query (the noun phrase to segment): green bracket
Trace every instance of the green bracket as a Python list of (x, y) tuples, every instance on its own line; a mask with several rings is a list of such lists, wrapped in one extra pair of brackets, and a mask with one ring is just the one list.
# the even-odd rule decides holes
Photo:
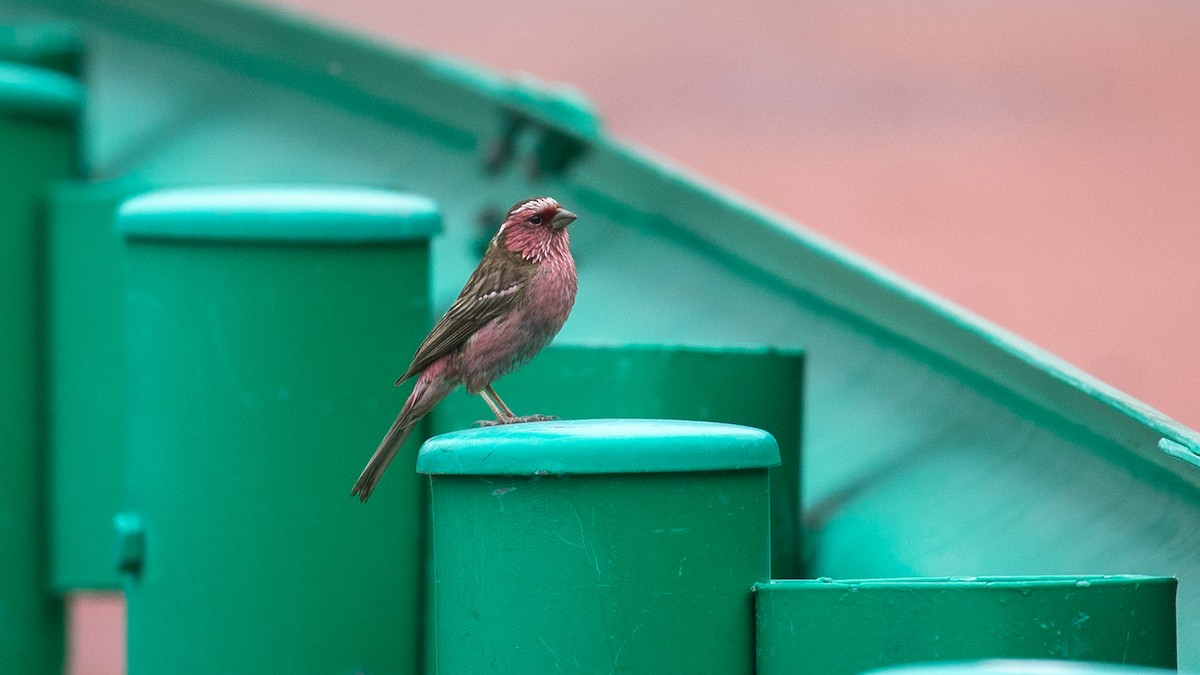
[(145, 562), (146, 536), (144, 523), (140, 515), (130, 512), (123, 512), (115, 515), (113, 521), (114, 528), (116, 532), (116, 570), (121, 577), (131, 582), (136, 582), (143, 570)]
[(500, 126), (497, 135), (488, 147), (484, 160), (485, 170), (489, 173), (497, 173), (507, 166), (521, 153), (523, 135), (533, 133), (534, 140), (526, 170), (531, 178), (559, 175), (584, 154), (590, 141), (599, 135), (601, 127), (600, 120), (588, 100), (576, 91), (564, 88), (551, 89), (539, 82), (529, 79), (517, 79), (497, 92), (500, 108)]

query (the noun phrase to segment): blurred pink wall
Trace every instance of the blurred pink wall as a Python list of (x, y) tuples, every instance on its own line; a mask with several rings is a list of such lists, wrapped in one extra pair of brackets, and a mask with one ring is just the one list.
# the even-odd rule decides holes
[(118, 594), (98, 593), (81, 593), (72, 596), (68, 604), (67, 622), (69, 629), (65, 671), (74, 675), (122, 675), (126, 670), (125, 647), (125, 611), (123, 597)]
[[(1033, 0), (822, 3), (762, 0), (740, 2), (565, 3), (548, 0), (403, 2), (393, 0), (270, 0), (395, 43), (454, 55), (494, 68), (571, 84), (591, 96), (612, 132), (795, 219), (1056, 354), (1186, 424), (1200, 428), (1200, 350), (1195, 347), (1200, 308), (1200, 5), (1192, 0), (1045, 2)], [(105, 675), (123, 672), (120, 600), (90, 597), (74, 604), (74, 674)]]

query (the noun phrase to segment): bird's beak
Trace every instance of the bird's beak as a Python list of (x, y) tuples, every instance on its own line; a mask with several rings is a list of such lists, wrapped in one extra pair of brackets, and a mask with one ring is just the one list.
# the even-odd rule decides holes
[(550, 224), (553, 230), (561, 230), (577, 219), (577, 215), (565, 209), (560, 208), (552, 219)]

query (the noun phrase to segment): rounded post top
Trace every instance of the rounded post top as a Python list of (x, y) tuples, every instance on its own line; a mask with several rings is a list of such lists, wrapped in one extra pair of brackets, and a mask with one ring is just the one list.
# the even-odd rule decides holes
[(755, 584), (756, 592), (771, 592), (824, 591), (842, 593), (849, 591), (894, 591), (909, 593), (918, 590), (941, 592), (948, 590), (987, 591), (998, 590), (1065, 589), (1069, 590), (1095, 588), (1158, 586), (1174, 588), (1178, 581), (1172, 577), (1130, 574), (1106, 574), (1102, 575), (1039, 575), (1017, 576), (884, 578), (864, 579), (834, 579), (828, 578), (775, 580)]
[(462, 430), (437, 436), (426, 441), (417, 456), (418, 473), (437, 475), (546, 475), (695, 472), (768, 468), (781, 463), (777, 443), (769, 432), (744, 426), (709, 422), (639, 419), (603, 419), (525, 423)]
[(78, 81), (61, 73), (38, 67), (0, 61), (0, 114), (14, 114), (61, 120), (73, 119), (81, 113), (84, 96), (83, 88)]
[(913, 664), (907, 664), (870, 671), (865, 675), (1169, 675), (1177, 671), (1134, 665), (1057, 660), (1027, 659), (989, 659), (980, 661), (971, 661)]
[(428, 239), (439, 232), (441, 219), (437, 204), (428, 198), (373, 188), (319, 185), (307, 186), (262, 185), (258, 186), (222, 186), (161, 189), (131, 198), (122, 204), (116, 218), (116, 228), (129, 240), (245, 241), (343, 243), (375, 243)]

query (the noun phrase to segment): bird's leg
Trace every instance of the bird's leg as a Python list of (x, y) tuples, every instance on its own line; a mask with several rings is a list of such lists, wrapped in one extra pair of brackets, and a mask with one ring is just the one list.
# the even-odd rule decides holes
[(479, 392), (480, 395), (496, 416), (496, 420), (482, 420), (475, 422), (479, 426), (491, 426), (510, 423), (514, 417), (506, 405), (502, 410), (487, 392), (492, 388), (489, 386)]
[(499, 406), (500, 410), (503, 411), (505, 417), (510, 418), (516, 418), (516, 415), (512, 411), (505, 403), (490, 384), (485, 386), (484, 390), (480, 393), (486, 397), (489, 394), (495, 400), (495, 404)]
[(492, 426), (504, 424), (520, 423), (540, 421), (550, 421), (558, 418), (544, 415), (533, 415), (521, 417), (516, 416), (489, 383), (479, 393), (496, 415), (497, 419), (476, 422), (480, 426)]
[(551, 421), (557, 419), (556, 417), (543, 415), (516, 416), (511, 410), (503, 401), (491, 385), (487, 385), (484, 390), (491, 395), (499, 406), (506, 414), (507, 423), (519, 423), (541, 421)]

